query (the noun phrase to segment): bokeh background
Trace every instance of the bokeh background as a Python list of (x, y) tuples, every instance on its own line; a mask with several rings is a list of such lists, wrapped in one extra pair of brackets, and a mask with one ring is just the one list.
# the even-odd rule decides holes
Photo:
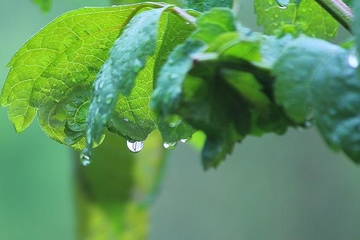
[[(334, 153), (327, 148), (315, 130), (300, 131), (292, 129), (285, 136), (267, 135), (261, 138), (247, 138), (241, 145), (237, 145), (232, 156), (228, 158), (217, 170), (203, 171), (200, 163), (199, 154), (187, 144), (182, 144), (170, 153), (160, 193), (152, 208), (150, 240), (220, 240), (241, 240), (336, 239), (360, 239), (360, 168), (341, 154)], [(71, 160), (69, 149), (50, 140), (43, 134), (35, 121), (30, 128), (20, 135), (16, 134), (6, 115), (6, 109), (0, 107), (0, 240), (48, 240), (73, 240), (75, 235), (74, 203), (72, 198), (73, 190), (73, 164), (80, 164)], [(101, 6), (108, 5), (108, 0), (55, 0), (53, 10), (48, 14), (42, 14), (39, 9), (28, 0), (19, 1), (2, 1), (0, 9), (0, 87), (4, 82), (8, 71), (6, 65), (12, 56), (22, 44), (42, 27), (57, 16), (66, 11), (85, 6)], [(257, 29), (253, 12), (252, 1), (242, 1), (239, 10), (241, 18), (245, 25)]]

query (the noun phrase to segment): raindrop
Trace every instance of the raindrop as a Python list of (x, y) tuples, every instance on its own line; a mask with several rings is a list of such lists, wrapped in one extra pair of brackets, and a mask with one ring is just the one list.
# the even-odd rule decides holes
[(279, 7), (279, 8), (283, 10), (287, 8), (289, 3), (289, 1), (283, 0), (275, 0)]
[(134, 72), (138, 72), (142, 69), (143, 65), (142, 63), (139, 59), (135, 59), (134, 62), (133, 68), (134, 66)]
[(313, 127), (314, 123), (312, 120), (308, 120), (304, 122), (304, 127), (305, 129), (309, 129)]
[(113, 94), (109, 94), (107, 95), (105, 100), (106, 104), (111, 104), (114, 98)]
[(138, 153), (139, 152), (143, 149), (144, 143), (143, 141), (132, 141), (128, 140), (127, 142), (127, 146), (130, 151), (134, 153)]
[(297, 129), (301, 132), (305, 130), (311, 129), (312, 128), (314, 124), (314, 120), (307, 120), (304, 122), (300, 125), (299, 125)]
[(177, 142), (164, 142), (163, 145), (164, 148), (168, 150), (172, 150), (176, 148)]
[(174, 120), (169, 123), (169, 126), (172, 128), (176, 127), (180, 125), (182, 121), (179, 117), (178, 119)]
[(187, 138), (185, 138), (180, 140), (180, 142), (185, 143), (189, 142), (191, 140), (191, 136)]
[(287, 5), (281, 4), (279, 4), (279, 8), (282, 10), (286, 9), (287, 7)]
[(356, 55), (356, 51), (357, 50), (354, 49), (350, 50), (350, 53), (347, 60), (349, 65), (353, 68), (357, 68), (359, 64), (358, 59)]
[(89, 154), (87, 149), (85, 149), (80, 155), (80, 160), (83, 166), (88, 166), (91, 162), (90, 154)]
[(173, 74), (170, 74), (170, 79), (174, 80), (175, 79), (179, 76), (175, 73), (171, 73)]

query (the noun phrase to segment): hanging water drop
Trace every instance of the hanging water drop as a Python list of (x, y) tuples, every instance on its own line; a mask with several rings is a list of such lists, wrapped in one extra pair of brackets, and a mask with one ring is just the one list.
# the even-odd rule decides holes
[(172, 128), (179, 126), (182, 122), (181, 118), (177, 116), (172, 116), (174, 117), (169, 118), (169, 126)]
[(164, 148), (168, 150), (172, 150), (176, 148), (177, 142), (164, 142), (163, 145)]
[(304, 122), (304, 127), (305, 129), (309, 129), (313, 127), (314, 123), (313, 120), (308, 120)]
[(83, 166), (87, 166), (91, 163), (91, 159), (90, 155), (86, 149), (80, 154), (80, 160)]
[(128, 140), (127, 142), (127, 146), (130, 151), (134, 153), (138, 153), (139, 152), (143, 149), (144, 143), (143, 141), (132, 141)]
[(183, 143), (188, 143), (191, 139), (191, 137), (189, 137), (187, 138), (181, 139), (180, 142)]
[(354, 49), (350, 50), (350, 52), (348, 56), (348, 59), (347, 60), (349, 65), (353, 68), (357, 68), (359, 64), (358, 59), (356, 55), (356, 51), (357, 50)]
[(289, 0), (275, 0), (279, 7), (279, 8), (283, 10), (287, 8), (289, 3)]

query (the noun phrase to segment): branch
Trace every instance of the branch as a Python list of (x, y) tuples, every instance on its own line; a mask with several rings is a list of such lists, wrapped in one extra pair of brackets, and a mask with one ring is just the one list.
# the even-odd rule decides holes
[(349, 7), (349, 6), (345, 4), (342, 0), (314, 0), (334, 17), (341, 25), (349, 31), (351, 32), (351, 28), (353, 17), (354, 19), (352, 11)]

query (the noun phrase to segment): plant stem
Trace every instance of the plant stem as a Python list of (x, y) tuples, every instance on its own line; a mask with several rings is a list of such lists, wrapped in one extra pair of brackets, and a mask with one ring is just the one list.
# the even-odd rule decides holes
[(339, 0), (314, 0), (320, 5), (327, 11), (345, 28), (349, 31), (351, 32), (351, 24), (354, 17), (353, 16), (352, 10), (343, 1)]
[(179, 16), (191, 24), (195, 26), (196, 24), (196, 18), (191, 15), (181, 8), (175, 6), (171, 9)]

